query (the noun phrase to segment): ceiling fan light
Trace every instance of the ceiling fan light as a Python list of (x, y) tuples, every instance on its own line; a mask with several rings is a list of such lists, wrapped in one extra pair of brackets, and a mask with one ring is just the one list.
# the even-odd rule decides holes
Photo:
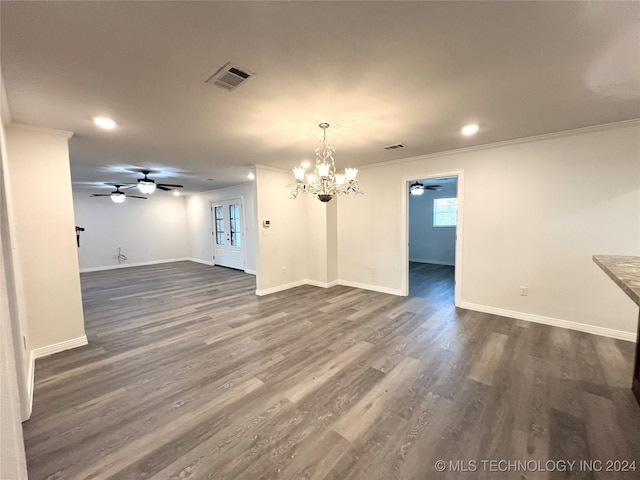
[(155, 182), (146, 180), (139, 180), (138, 183), (138, 188), (140, 192), (146, 195), (151, 194), (155, 191), (156, 187), (156, 186)]
[(418, 196), (423, 195), (425, 188), (423, 184), (418, 182), (416, 182), (410, 185), (410, 194), (416, 196)]
[(113, 202), (119, 204), (124, 202), (126, 198), (126, 195), (122, 192), (117, 191), (119, 192), (115, 192), (111, 193), (110, 197)]

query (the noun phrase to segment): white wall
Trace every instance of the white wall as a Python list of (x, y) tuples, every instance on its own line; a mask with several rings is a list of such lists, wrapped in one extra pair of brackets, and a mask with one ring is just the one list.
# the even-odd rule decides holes
[[(20, 366), (16, 359), (13, 342), (14, 334), (12, 323), (12, 313), (10, 308), (9, 289), (10, 275), (7, 275), (4, 257), (5, 252), (3, 242), (0, 245), (0, 273), (2, 281), (0, 281), (0, 427), (0, 479), (27, 479), (27, 473), (21, 422), (21, 402), (18, 381), (18, 374)], [(4, 228), (1, 233), (4, 238), (5, 234)]]
[(433, 227), (433, 206), (435, 198), (452, 198), (457, 196), (457, 183), (443, 183), (441, 191), (425, 190), (421, 196), (409, 195), (409, 261), (416, 262), (447, 265), (455, 265), (455, 247), (456, 227)]
[(86, 342), (76, 248), (67, 141), (69, 133), (33, 127), (13, 125), (6, 129), (7, 167), (6, 173), (10, 186), (10, 227), (16, 239), (12, 244), (16, 257), (16, 265), (24, 297), (24, 310), (31, 349), (43, 351), (57, 345), (62, 349), (70, 342)]
[[(304, 242), (306, 237), (305, 204), (303, 199), (292, 200), (287, 185), (292, 183), (292, 172), (256, 165), (256, 186), (257, 220), (259, 224), (257, 278), (257, 294), (265, 294), (305, 283), (306, 277), (306, 261), (305, 256), (307, 252)], [(267, 230), (261, 226), (264, 219), (271, 220), (271, 226)]]
[(254, 182), (243, 184), (189, 196), (186, 200), (186, 209), (189, 244), (188, 248), (189, 252), (188, 256), (193, 260), (209, 264), (213, 263), (213, 242), (212, 231), (211, 202), (237, 198), (242, 198), (243, 202), (245, 241), (244, 249), (245, 271), (255, 274), (256, 270), (257, 240), (257, 223), (256, 216), (255, 187)]
[(167, 192), (157, 191), (146, 199), (127, 199), (121, 204), (116, 204), (108, 197), (92, 197), (86, 192), (74, 192), (75, 225), (86, 228), (80, 235), (80, 247), (78, 251), (80, 270), (85, 271), (120, 265), (117, 258), (118, 246), (127, 259), (126, 265), (186, 259), (189, 255), (188, 232), (184, 197), (176, 197)]
[(26, 326), (21, 321), (16, 284), (9, 219), (9, 210), (7, 194), (8, 180), (5, 174), (5, 169), (8, 165), (3, 121), (10, 116), (6, 106), (6, 95), (3, 78), (0, 71), (0, 91), (2, 106), (2, 122), (0, 122), (0, 279), (0, 460), (0, 478), (27, 479), (27, 474), (21, 420), (26, 420), (29, 414), (28, 383), (29, 359), (26, 342), (23, 345), (23, 333), (27, 339)]
[[(372, 284), (397, 292), (401, 291), (404, 276), (402, 234), (406, 222), (401, 213), (406, 186), (403, 179), (437, 176), (447, 172), (463, 171), (464, 225), (461, 239), (463, 254), (457, 261), (461, 277), (462, 306), (493, 311), (534, 320), (572, 322), (598, 333), (617, 335), (623, 331), (625, 338), (634, 339), (638, 308), (591, 262), (594, 254), (640, 255), (640, 123), (632, 122), (613, 126), (590, 129), (483, 148), (415, 158), (400, 162), (374, 165), (360, 169), (359, 180), (368, 194), (348, 199), (338, 204), (340, 280)], [(529, 286), (529, 297), (519, 296), (519, 286)], [(373, 228), (382, 218), (391, 228)], [(375, 267), (375, 275), (369, 275), (370, 265)]]

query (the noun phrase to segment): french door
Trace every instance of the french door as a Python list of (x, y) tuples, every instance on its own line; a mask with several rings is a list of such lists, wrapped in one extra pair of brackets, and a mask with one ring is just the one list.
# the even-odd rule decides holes
[(214, 247), (214, 263), (221, 266), (244, 270), (244, 246), (242, 204), (242, 199), (233, 199), (216, 202), (212, 202), (211, 206), (212, 218), (212, 232)]

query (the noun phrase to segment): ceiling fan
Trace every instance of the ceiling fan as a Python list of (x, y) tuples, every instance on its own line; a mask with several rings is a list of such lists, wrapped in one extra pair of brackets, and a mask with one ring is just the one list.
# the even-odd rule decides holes
[(442, 190), (441, 185), (429, 185), (425, 186), (425, 185), (421, 183), (416, 181), (409, 187), (411, 195), (419, 196), (423, 194), (425, 190), (439, 191)]
[(148, 199), (144, 196), (127, 195), (119, 189), (124, 188), (130, 188), (132, 187), (122, 184), (113, 184), (105, 183), (105, 185), (111, 185), (117, 189), (109, 194), (93, 194), (90, 196), (96, 197), (107, 196), (111, 198), (114, 203), (123, 203), (126, 198), (131, 198)]
[(153, 180), (147, 177), (151, 172), (151, 170), (140, 170), (138, 171), (144, 175), (144, 179), (138, 179), (136, 184), (141, 193), (147, 195), (153, 193), (157, 188), (161, 190), (167, 191), (171, 190), (175, 188), (183, 188), (183, 185), (173, 184), (157, 183)]

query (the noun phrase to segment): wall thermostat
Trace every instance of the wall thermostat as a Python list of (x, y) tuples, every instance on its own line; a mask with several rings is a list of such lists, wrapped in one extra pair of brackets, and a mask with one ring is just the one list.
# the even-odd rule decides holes
[(263, 228), (269, 228), (271, 224), (270, 220), (266, 219), (267, 220), (263, 220)]

